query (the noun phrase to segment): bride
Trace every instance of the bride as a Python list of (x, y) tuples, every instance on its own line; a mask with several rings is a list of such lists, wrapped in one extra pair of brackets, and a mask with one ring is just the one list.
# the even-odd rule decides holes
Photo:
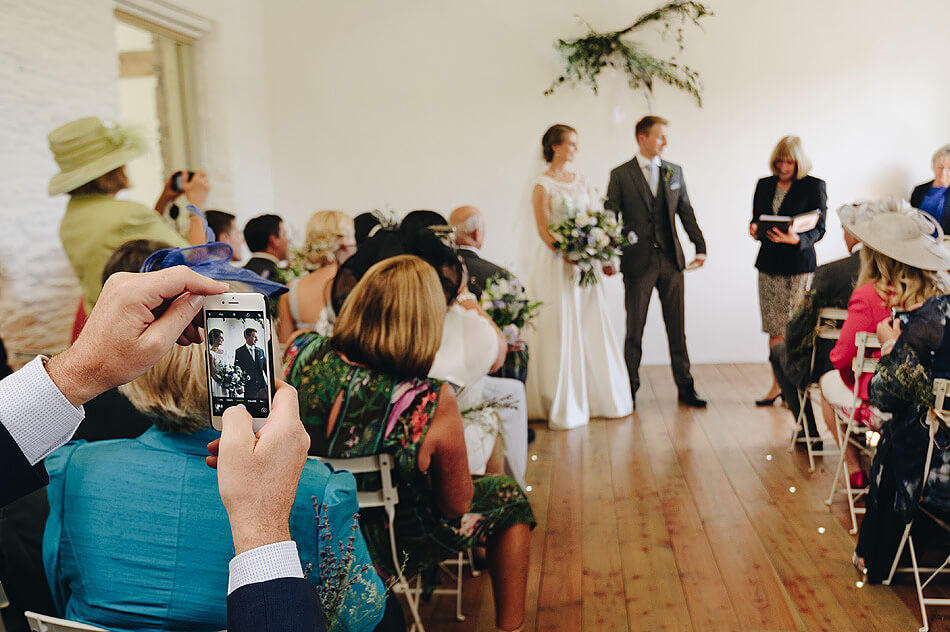
[(597, 273), (599, 282), (587, 287), (580, 287), (578, 270), (553, 249), (556, 239), (548, 229), (550, 225), (563, 221), (572, 210), (590, 209), (594, 202), (588, 180), (584, 175), (566, 170), (577, 150), (577, 132), (569, 126), (558, 124), (548, 129), (542, 139), (543, 157), (550, 166), (538, 179), (531, 195), (537, 230), (541, 240), (535, 256), (530, 287), (534, 298), (543, 301), (534, 330), (526, 332), (531, 351), (527, 385), (529, 417), (546, 417), (553, 429), (568, 429), (587, 424), (590, 417), (623, 417), (632, 413), (633, 405), (620, 343), (611, 325), (602, 281), (603, 275), (616, 273), (609, 265)]
[(224, 337), (223, 332), (219, 329), (213, 329), (208, 332), (208, 343), (210, 346), (210, 352), (213, 364), (211, 368), (212, 386), (212, 395), (216, 397), (229, 397), (231, 396), (222, 386), (218, 377), (219, 367), (226, 365), (225, 354), (222, 346), (224, 342)]

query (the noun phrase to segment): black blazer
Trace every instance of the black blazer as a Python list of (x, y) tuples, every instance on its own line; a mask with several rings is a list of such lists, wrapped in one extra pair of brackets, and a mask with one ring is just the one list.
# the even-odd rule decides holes
[(799, 234), (800, 243), (795, 245), (775, 243), (767, 240), (760, 242), (760, 247), (755, 266), (759, 271), (769, 274), (785, 276), (814, 272), (816, 268), (816, 256), (814, 244), (824, 236), (827, 207), (826, 183), (822, 180), (809, 175), (793, 182), (777, 213), (773, 213), (772, 206), (778, 180), (778, 176), (771, 176), (759, 180), (756, 186), (753, 201), (752, 222), (756, 222), (761, 215), (780, 215), (793, 216), (816, 210), (820, 211), (817, 225), (811, 230)]
[[(910, 203), (912, 207), (919, 209), (926, 194), (932, 186), (934, 181), (932, 181), (919, 185), (914, 188), (910, 198)], [(940, 221), (943, 230), (945, 234), (950, 234), (950, 193), (945, 197), (944, 211)]]
[[(653, 197), (635, 158), (611, 170), (605, 207), (619, 213), (627, 230), (631, 230), (639, 236), (647, 233), (653, 208)], [(677, 234), (675, 218), (678, 214), (685, 231), (694, 245), (697, 254), (706, 254), (706, 244), (689, 199), (681, 166), (661, 160), (660, 186), (663, 187), (672, 234), (676, 265), (680, 271), (686, 267), (685, 257)], [(639, 275), (646, 269), (652, 246), (644, 240), (626, 249), (621, 258), (621, 266), (625, 274)]]
[(321, 603), (315, 587), (303, 578), (281, 578), (268, 581), (244, 585), (227, 596), (227, 632), (325, 632), (326, 628)]
[(8, 503), (48, 484), (48, 476), (42, 462), (32, 467), (29, 462), (5, 427), (0, 422), (0, 508)]
[(267, 372), (266, 357), (262, 349), (255, 347), (257, 354), (256, 358), (252, 357), (246, 345), (236, 348), (234, 364), (243, 370), (250, 377), (245, 390), (245, 397), (258, 397), (262, 390), (266, 392), (266, 378)]
[(279, 283), (283, 282), (279, 266), (271, 260), (263, 257), (252, 256), (244, 266), (244, 268), (250, 270), (265, 279)]
[(469, 291), (476, 296), (476, 298), (480, 297), (486, 286), (488, 280), (496, 276), (509, 280), (513, 278), (512, 274), (504, 268), (482, 258), (477, 253), (460, 247), (457, 251), (465, 264), (469, 274)]

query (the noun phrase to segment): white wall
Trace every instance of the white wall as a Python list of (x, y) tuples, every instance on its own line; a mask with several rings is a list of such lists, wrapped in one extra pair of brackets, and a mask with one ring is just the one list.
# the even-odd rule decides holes
[[(657, 2), (616, 3), (605, 0), (446, 1), (319, 3), (271, 0), (265, 13), (266, 89), (270, 103), (275, 208), (298, 225), (317, 209), (432, 208), (446, 212), (463, 203), (477, 204), (489, 216), (488, 256), (524, 272), (523, 256), (535, 247), (528, 197), (532, 180), (543, 168), (538, 156), (540, 135), (551, 122), (568, 122), (580, 130), (578, 166), (603, 192), (610, 168), (628, 159), (635, 150), (631, 126), (647, 111), (644, 98), (627, 90), (621, 78), (606, 82), (597, 98), (585, 89), (565, 90), (547, 98), (541, 94), (560, 69), (553, 40), (582, 34), (575, 12), (603, 31), (625, 26)], [(687, 327), (693, 361), (764, 360), (766, 340), (760, 332), (753, 261), (756, 247), (746, 234), (754, 183), (767, 173), (767, 156), (783, 134), (799, 133), (815, 163), (814, 174), (827, 180), (831, 208), (859, 197), (909, 193), (911, 185), (928, 178), (930, 154), (950, 138), (945, 40), (950, 4), (940, 0), (920, 0), (912, 9), (884, 0), (797, 1), (712, 0), (708, 4), (718, 14), (705, 22), (705, 32), (689, 28), (685, 61), (701, 72), (707, 86), (701, 110), (686, 96), (661, 87), (654, 100), (654, 111), (671, 119), (668, 159), (683, 164), (692, 199), (709, 245), (710, 263), (687, 277)], [(668, 362), (660, 313), (655, 303), (646, 329), (645, 363)], [(845, 254), (836, 217), (818, 251), (821, 262)], [(620, 283), (610, 286), (618, 326), (622, 316)]]

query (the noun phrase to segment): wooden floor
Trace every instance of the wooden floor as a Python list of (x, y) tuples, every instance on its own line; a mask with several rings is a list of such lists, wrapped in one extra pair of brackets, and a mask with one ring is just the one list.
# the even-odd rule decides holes
[[(694, 366), (697, 390), (709, 399), (709, 409), (696, 411), (678, 406), (668, 367), (645, 367), (635, 415), (623, 420), (597, 420), (583, 428), (561, 433), (536, 424), (537, 439), (529, 448), (528, 485), (538, 525), (532, 536), (526, 631), (675, 630), (692, 632), (822, 630), (838, 632), (915, 632), (920, 624), (913, 589), (906, 577), (896, 587), (862, 586), (850, 561), (855, 540), (847, 531), (844, 500), (831, 512), (824, 502), (830, 482), (831, 459), (809, 474), (803, 452), (786, 451), (792, 421), (786, 408), (756, 409), (751, 403), (765, 392), (771, 379), (767, 365), (731, 364)], [(490, 587), (486, 573), (477, 578), (466, 577), (463, 608), (467, 620), (455, 622), (453, 597), (437, 596), (424, 609), (423, 619), (429, 631), (495, 631)], [(932, 610), (931, 630), (950, 631), (950, 608)]]

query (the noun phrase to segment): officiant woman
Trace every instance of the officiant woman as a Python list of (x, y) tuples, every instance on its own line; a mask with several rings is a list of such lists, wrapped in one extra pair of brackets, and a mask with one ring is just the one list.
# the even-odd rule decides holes
[[(824, 236), (827, 194), (825, 182), (808, 174), (812, 166), (802, 147), (801, 139), (796, 136), (785, 136), (775, 146), (769, 162), (772, 176), (760, 179), (755, 187), (750, 235), (757, 239), (758, 221), (762, 215), (772, 215), (793, 217), (817, 211), (817, 222), (807, 230), (796, 231), (792, 226), (786, 232), (774, 227), (762, 237), (755, 266), (758, 271), (758, 291), (762, 325), (762, 331), (768, 335), (769, 349), (784, 341), (786, 327), (792, 315), (803, 300), (816, 266), (816, 256), (814, 244)], [(757, 406), (773, 405), (781, 392), (774, 375), (771, 388), (762, 399), (756, 401)]]

